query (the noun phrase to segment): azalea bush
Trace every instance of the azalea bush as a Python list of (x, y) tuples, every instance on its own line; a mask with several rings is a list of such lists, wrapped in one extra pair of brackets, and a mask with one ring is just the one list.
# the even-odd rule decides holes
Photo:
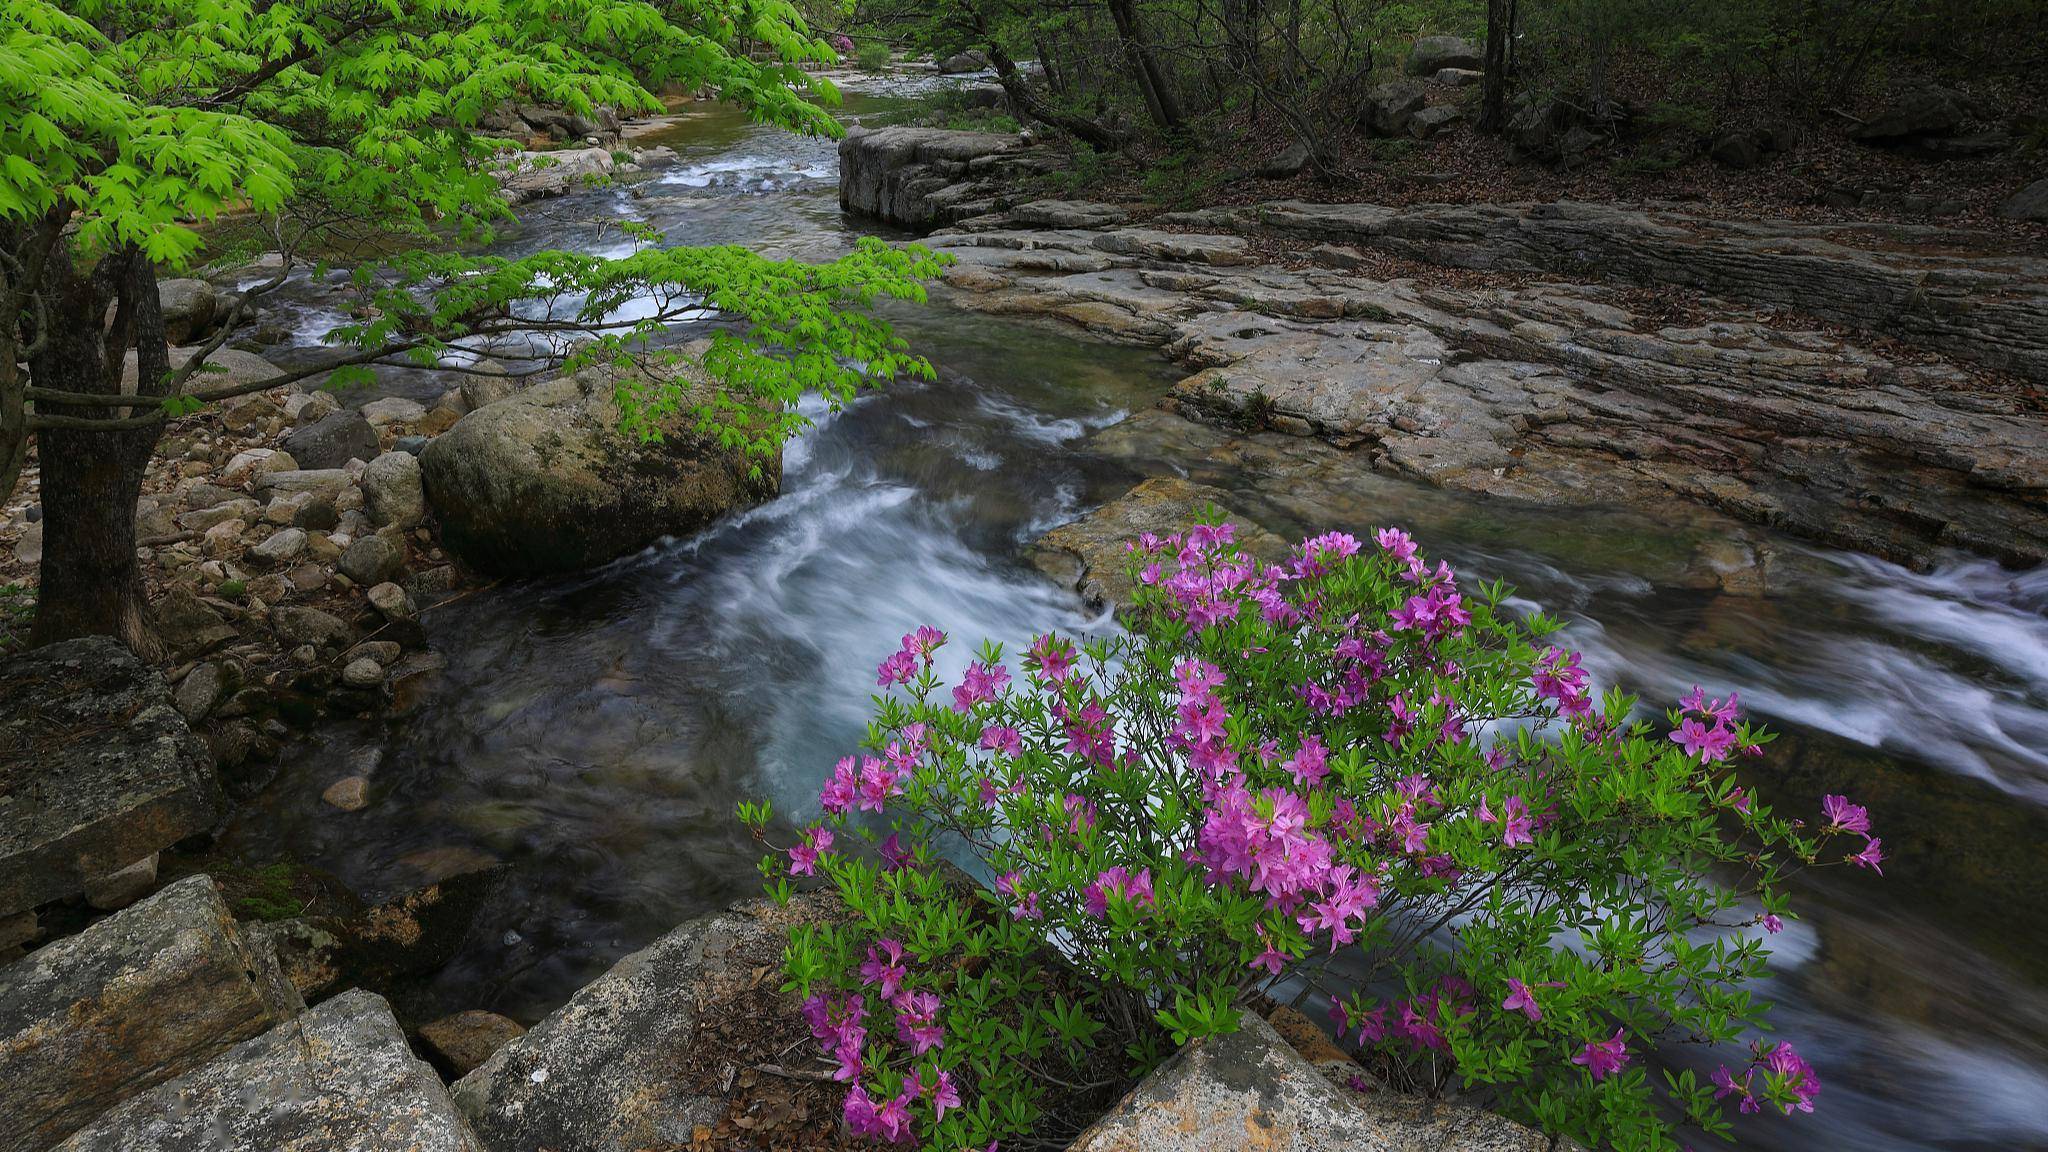
[[(1656, 722), (1617, 690), (1595, 699), (1578, 656), (1545, 642), (1557, 624), (1507, 612), (1505, 587), (1467, 588), (1396, 529), (1365, 542), (1335, 533), (1304, 541), (1283, 565), (1260, 565), (1236, 547), (1228, 524), (1133, 542), (1128, 634), (1086, 642), (1041, 635), (1017, 659), (988, 643), (950, 684), (938, 674), (947, 636), (921, 628), (883, 660), (865, 752), (839, 760), (820, 796), (824, 816), (763, 862), (772, 890), (786, 898), (798, 877), (828, 879), (850, 913), (843, 923), (792, 928), (784, 971), (845, 1094), (845, 1120), (855, 1134), (947, 1151), (1030, 1134), (1040, 1144), (1073, 1134), (1076, 1102), (1105, 1102), (1183, 1042), (1236, 1029), (1244, 1013), (1279, 1000), (1328, 1003), (1333, 1031), (1380, 1078), (1406, 1090), (1458, 1093), (1559, 1134), (1619, 1148), (1673, 1148), (1689, 1130), (1728, 1135), (1727, 1111), (1811, 1112), (1821, 1082), (1790, 1043), (1759, 1039), (1765, 1008), (1748, 990), (1788, 912), (1783, 887), (1792, 869), (1827, 863), (1879, 868), (1883, 852), (1862, 809), (1837, 796), (1812, 823), (1779, 816), (1733, 781), (1734, 766), (1769, 738), (1739, 718), (1737, 700), (1694, 691)], [(1699, 1079), (1649, 1068), (1649, 1047), (1669, 1039), (1752, 1044), (1752, 1059)], [(743, 816), (768, 836), (767, 806), (747, 805)]]

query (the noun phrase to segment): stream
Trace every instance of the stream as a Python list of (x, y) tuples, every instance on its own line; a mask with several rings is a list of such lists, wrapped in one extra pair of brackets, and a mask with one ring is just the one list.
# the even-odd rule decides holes
[[(1887, 853), (1884, 878), (1836, 867), (1807, 875), (1759, 996), (1826, 1085), (1815, 1115), (1744, 1120), (1743, 1143), (1777, 1149), (2048, 1148), (2048, 570), (2016, 574), (1965, 556), (1925, 574), (1740, 528), (1771, 559), (1764, 595), (1735, 596), (1697, 578), (1696, 555), (1732, 523), (1697, 509), (1551, 511), (1473, 499), (1367, 471), (1355, 455), (1275, 434), (1237, 438), (1154, 409), (1177, 373), (1154, 352), (1089, 343), (1064, 330), (960, 312), (941, 304), (889, 314), (940, 371), (936, 383), (900, 383), (817, 420), (786, 452), (782, 497), (703, 532), (571, 578), (499, 586), (424, 615), (432, 647), (449, 662), (440, 688), (410, 716), (333, 724), (234, 817), (221, 847), (251, 863), (288, 858), (378, 898), (487, 860), (511, 866), (463, 952), (426, 993), (442, 1010), (487, 1007), (531, 1023), (618, 959), (688, 918), (758, 892), (757, 849), (733, 817), (738, 800), (766, 795), (785, 816), (811, 813), (822, 774), (861, 737), (875, 662), (915, 625), (930, 622), (963, 641), (1113, 626), (1022, 559), (1031, 540), (1152, 475), (1181, 474), (1231, 491), (1240, 511), (1282, 534), (1400, 524), (1465, 575), (1509, 580), (1529, 604), (1563, 617), (1601, 685), (1619, 683), (1658, 709), (1697, 682), (1717, 696), (1738, 687), (1748, 708), (1781, 734), (1751, 781), (1772, 804), (1812, 812), (1824, 791), (1866, 802)], [(634, 145), (671, 144), (683, 162), (640, 183), (535, 203), (501, 249), (627, 250), (620, 220), (650, 223), (676, 244), (743, 243), (778, 256), (831, 258), (867, 229), (838, 211), (834, 145), (754, 125), (727, 109), (699, 105)], [(334, 778), (370, 768), (372, 807), (343, 815), (318, 799)], [(887, 81), (846, 97), (848, 120), (904, 106), (911, 91)], [(309, 304), (294, 319), (306, 344), (339, 321)], [(1708, 1068), (1736, 1052), (1671, 1051), (1669, 1063)], [(405, 376), (388, 389), (436, 395), (448, 383)]]

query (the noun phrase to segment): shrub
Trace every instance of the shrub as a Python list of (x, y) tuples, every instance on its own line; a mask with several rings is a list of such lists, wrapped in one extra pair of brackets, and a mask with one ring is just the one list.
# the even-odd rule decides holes
[(859, 45), (856, 57), (857, 64), (863, 70), (873, 72), (885, 71), (889, 66), (892, 58), (890, 49), (886, 43), (872, 41)]
[[(1011, 672), (999, 647), (985, 644), (948, 687), (938, 672), (947, 637), (922, 628), (882, 662), (866, 754), (840, 760), (820, 797), (827, 816), (762, 864), (771, 890), (786, 897), (794, 877), (826, 876), (854, 915), (846, 925), (792, 928), (784, 971), (847, 1092), (845, 1118), (855, 1133), (947, 1151), (1026, 1133), (1047, 1142), (1075, 1118), (1043, 1113), (1051, 1091), (1114, 1092), (1182, 1042), (1231, 1030), (1279, 984), (1295, 981), (1328, 993), (1336, 1033), (1399, 1085), (1431, 1093), (1454, 1087), (1550, 1132), (1624, 1148), (1674, 1148), (1684, 1126), (1726, 1134), (1725, 1108), (1811, 1111), (1820, 1081), (1789, 1043), (1757, 1043), (1753, 1061), (1701, 1083), (1689, 1072), (1651, 1077), (1642, 1054), (1666, 1036), (1728, 1044), (1762, 1027), (1764, 1009), (1744, 987), (1765, 965), (1765, 937), (1782, 929), (1787, 872), (1805, 864), (1882, 861), (1863, 809), (1831, 795), (1818, 828), (1776, 815), (1733, 781), (1734, 765), (1768, 738), (1737, 718), (1737, 703), (1695, 691), (1654, 725), (1618, 690), (1595, 700), (1578, 656), (1542, 642), (1555, 623), (1505, 614), (1506, 587), (1463, 589), (1447, 565), (1429, 566), (1398, 529), (1365, 544), (1336, 532), (1305, 541), (1284, 566), (1260, 568), (1220, 525), (1133, 544), (1130, 635), (1085, 643), (1041, 635)], [(947, 874), (947, 855), (993, 880), (988, 888)], [(765, 837), (767, 806), (746, 805), (742, 815)]]

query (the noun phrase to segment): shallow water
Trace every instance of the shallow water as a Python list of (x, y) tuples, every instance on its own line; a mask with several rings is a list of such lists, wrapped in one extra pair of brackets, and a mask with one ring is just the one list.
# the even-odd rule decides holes
[[(1280, 531), (1402, 524), (1463, 571), (1511, 580), (1527, 602), (1564, 617), (1595, 673), (1660, 705), (1695, 683), (1730, 689), (1784, 733), (1753, 782), (1773, 803), (1810, 808), (1824, 790), (1866, 799), (1889, 853), (1886, 881), (1836, 868), (1803, 879), (1802, 919), (1780, 938), (1769, 988), (1781, 1030), (1818, 1068), (1826, 1086), (1818, 1115), (1746, 1125), (1745, 1142), (1781, 1149), (2048, 1147), (2048, 576), (1962, 559), (1926, 575), (1773, 537), (1700, 512), (1546, 512), (1475, 500), (1363, 471), (1356, 457), (1280, 436), (1233, 439), (1151, 410), (1175, 374), (1153, 354), (1085, 343), (1071, 333), (936, 308), (901, 313), (901, 328), (941, 369), (937, 383), (900, 385), (831, 414), (787, 450), (783, 496), (693, 539), (665, 544), (580, 577), (497, 588), (426, 615), (433, 646), (450, 662), (440, 690), (410, 717), (337, 728), (298, 753), (232, 827), (225, 847), (256, 861), (289, 856), (379, 896), (486, 857), (512, 866), (464, 953), (425, 995), (440, 1008), (491, 1007), (531, 1021), (617, 958), (688, 917), (757, 890), (756, 849), (732, 818), (738, 799), (764, 795), (801, 814), (830, 763), (860, 737), (874, 664), (913, 625), (931, 622), (962, 639), (1110, 626), (1019, 560), (1026, 542), (1149, 475), (1181, 471), (1233, 491), (1239, 510)], [(782, 255), (829, 258), (860, 231), (837, 211), (833, 146), (760, 128), (714, 109), (640, 142), (675, 145), (684, 163), (653, 181), (539, 204), (503, 250), (620, 245), (618, 219), (645, 220), (679, 243), (745, 243)], [(1700, 562), (1735, 535), (1768, 555), (1761, 596), (1722, 592)], [(374, 760), (372, 807), (344, 816), (317, 800), (322, 787)], [(449, 385), (423, 373), (389, 385), (425, 396)], [(888, 96), (852, 97), (850, 117), (889, 107)], [(325, 322), (314, 299), (300, 319), (308, 338)], [(1712, 1067), (1708, 1052), (1672, 1051), (1670, 1061)]]

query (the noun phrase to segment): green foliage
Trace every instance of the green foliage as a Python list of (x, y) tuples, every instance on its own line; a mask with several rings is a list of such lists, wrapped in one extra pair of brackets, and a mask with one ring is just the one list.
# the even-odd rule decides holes
[(28, 635), (34, 620), (36, 608), (36, 596), (33, 588), (14, 582), (0, 584), (0, 653), (11, 651), (26, 645)]
[(857, 49), (856, 61), (858, 67), (866, 71), (877, 72), (885, 70), (891, 62), (892, 55), (887, 44), (871, 40), (860, 45)]

